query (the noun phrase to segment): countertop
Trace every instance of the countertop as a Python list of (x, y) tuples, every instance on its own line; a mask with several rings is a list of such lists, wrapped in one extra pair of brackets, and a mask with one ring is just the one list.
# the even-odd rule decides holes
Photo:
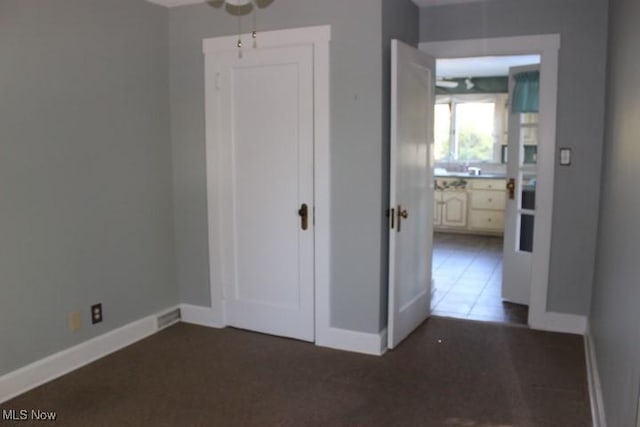
[(482, 173), (479, 175), (470, 175), (469, 173), (461, 172), (449, 172), (445, 174), (436, 174), (433, 176), (437, 179), (447, 178), (468, 179), (504, 179), (507, 177), (503, 174), (487, 173)]

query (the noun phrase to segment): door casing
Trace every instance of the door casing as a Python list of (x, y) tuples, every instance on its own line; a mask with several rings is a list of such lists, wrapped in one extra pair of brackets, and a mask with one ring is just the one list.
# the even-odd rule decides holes
[(586, 317), (577, 315), (547, 311), (547, 303), (553, 210), (554, 176), (556, 149), (557, 96), (558, 76), (558, 59), (561, 39), (559, 34), (543, 34), (528, 36), (489, 38), (432, 42), (423, 42), (418, 45), (420, 49), (437, 58), (473, 57), (499, 55), (537, 54), (541, 55), (540, 106), (540, 119), (539, 136), (541, 143), (538, 149), (537, 215), (534, 236), (535, 249), (532, 258), (532, 266), (531, 287), (528, 324), (535, 329), (582, 334), (586, 333)]
[[(314, 205), (313, 210), (314, 221), (313, 230), (314, 234), (315, 332), (316, 344), (320, 345), (327, 340), (330, 329), (329, 281), (330, 239), (330, 166), (329, 89), (329, 44), (331, 37), (331, 25), (262, 32), (259, 35), (259, 46), (264, 48), (297, 45), (313, 45), (314, 98), (313, 102), (314, 112)], [(206, 166), (209, 258), (210, 273), (211, 309), (207, 324), (220, 327), (226, 326), (224, 308), (221, 256), (223, 250), (220, 235), (222, 230), (221, 211), (224, 207), (224, 202), (221, 198), (223, 188), (226, 184), (220, 172), (222, 141), (216, 124), (217, 110), (217, 76), (205, 69)], [(225, 36), (203, 40), (203, 54), (208, 58), (221, 52), (236, 51), (237, 36)], [(251, 34), (242, 34), (243, 40), (251, 40)]]

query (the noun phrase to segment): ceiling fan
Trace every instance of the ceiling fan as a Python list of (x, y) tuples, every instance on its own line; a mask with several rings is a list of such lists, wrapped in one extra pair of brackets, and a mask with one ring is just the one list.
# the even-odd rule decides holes
[[(439, 87), (451, 89), (458, 88), (460, 84), (462, 79), (454, 80), (448, 80), (445, 78), (437, 78), (436, 82), (436, 86)], [(465, 86), (468, 91), (474, 88), (475, 84), (470, 77), (464, 80)]]
[(435, 83), (437, 87), (448, 88), (456, 88), (459, 86), (459, 82), (455, 81), (450, 81), (443, 78), (437, 78)]
[(238, 20), (238, 39), (236, 43), (238, 50), (238, 57), (243, 58), (242, 47), (242, 17), (251, 14), (253, 15), (253, 30), (251, 33), (251, 37), (253, 41), (253, 48), (257, 48), (257, 19), (256, 15), (258, 9), (263, 9), (272, 4), (275, 0), (207, 0), (207, 4), (215, 8), (224, 8), (229, 15), (237, 16)]
[(262, 9), (270, 5), (275, 0), (208, 0), (207, 3), (216, 8), (220, 8), (224, 6), (226, 11), (231, 15), (240, 16), (247, 15), (254, 11), (254, 7)]

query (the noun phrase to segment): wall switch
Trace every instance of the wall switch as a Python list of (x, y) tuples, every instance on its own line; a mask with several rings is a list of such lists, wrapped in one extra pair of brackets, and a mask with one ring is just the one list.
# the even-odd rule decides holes
[(71, 331), (75, 332), (76, 331), (80, 329), (81, 325), (81, 318), (80, 313), (76, 311), (77, 312), (71, 312), (69, 318), (69, 324)]
[(571, 165), (571, 149), (569, 148), (560, 148), (560, 165), (567, 166)]
[(102, 314), (102, 307), (101, 303), (99, 303), (91, 306), (91, 316), (92, 324), (100, 323), (103, 319)]

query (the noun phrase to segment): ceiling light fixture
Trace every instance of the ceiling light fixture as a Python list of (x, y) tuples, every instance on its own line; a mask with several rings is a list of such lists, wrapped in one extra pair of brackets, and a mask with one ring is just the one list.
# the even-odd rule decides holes
[(274, 0), (208, 0), (207, 3), (214, 8), (224, 8), (228, 14), (238, 17), (238, 39), (236, 45), (239, 49), (238, 53), (240, 58), (242, 57), (242, 41), (241, 37), (242, 31), (242, 17), (253, 13), (253, 29), (251, 35), (253, 42), (253, 48), (257, 48), (257, 10), (266, 8), (274, 2)]

